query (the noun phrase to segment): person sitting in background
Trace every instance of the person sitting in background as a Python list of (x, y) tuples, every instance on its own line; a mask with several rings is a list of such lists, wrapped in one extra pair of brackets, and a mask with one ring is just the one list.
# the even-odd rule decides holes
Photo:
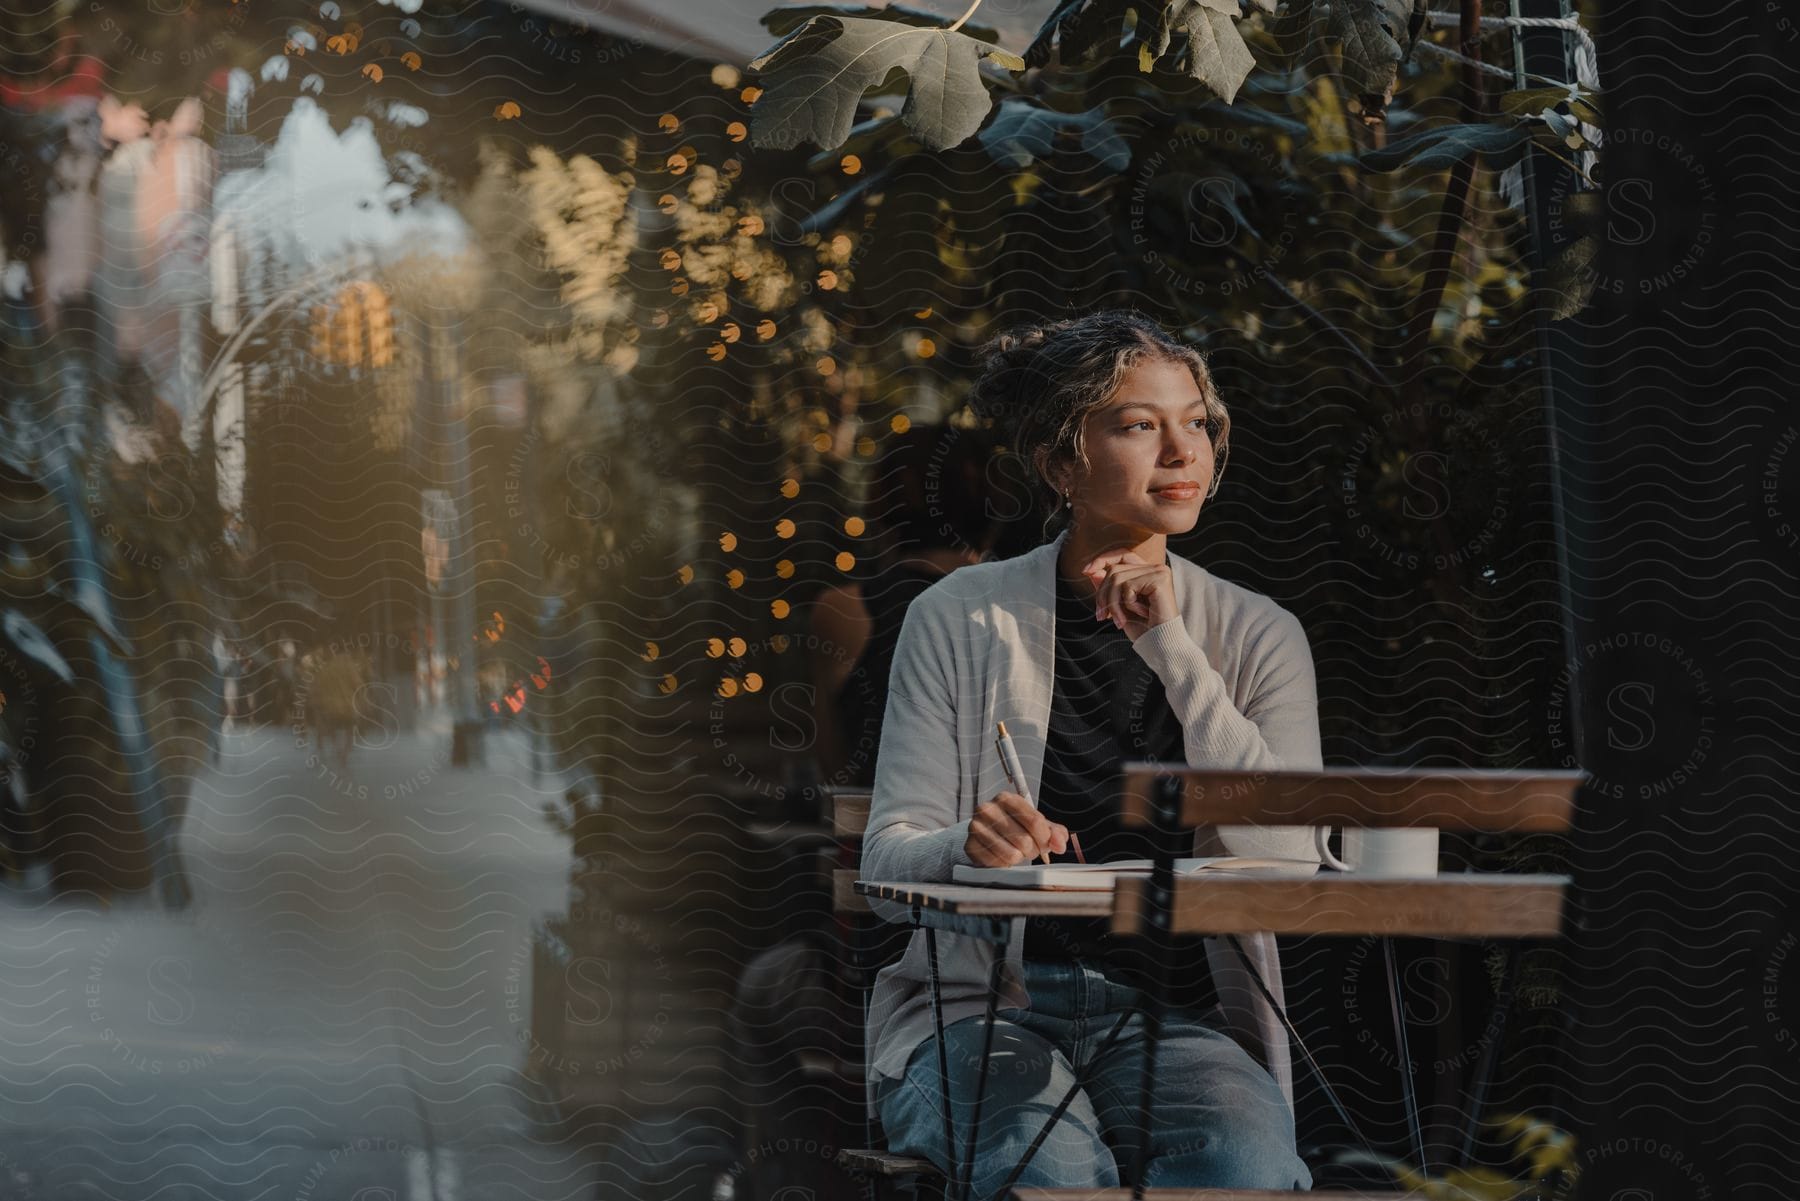
[(998, 494), (989, 477), (998, 443), (981, 433), (939, 424), (915, 426), (901, 436), (879, 465), (873, 516), (892, 542), (869, 573), (823, 589), (812, 603), (809, 660), (814, 689), (815, 760), (821, 782), (830, 787), (871, 787), (875, 778), (881, 720), (886, 707), (888, 674), (906, 610), (919, 594), (955, 569), (985, 560), (995, 544), (1000, 524)]
[[(854, 577), (823, 589), (812, 604), (808, 670), (813, 684), (817, 781), (829, 787), (869, 787), (873, 781), (889, 668), (907, 607), (926, 589), (960, 567), (983, 561), (992, 546), (1002, 508), (987, 481), (997, 443), (979, 431), (920, 425), (899, 436), (879, 464), (869, 512), (872, 537), (885, 540), (884, 553), (864, 558)], [(807, 1147), (859, 1137), (843, 1086), (817, 1071), (817, 1065), (853, 1059), (860, 1037), (849, 999), (834, 990), (845, 974), (844, 950), (821, 912), (818, 924), (789, 918), (782, 941), (750, 960), (741, 976), (731, 1014), (732, 1046), (746, 1085), (747, 1180), (757, 1195), (849, 1196), (855, 1182), (833, 1162)], [(900, 949), (903, 939), (877, 933), (862, 948), (877, 961)]]

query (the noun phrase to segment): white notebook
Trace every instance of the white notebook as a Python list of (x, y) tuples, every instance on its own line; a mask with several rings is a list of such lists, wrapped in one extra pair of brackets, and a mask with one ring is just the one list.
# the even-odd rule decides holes
[[(1152, 866), (1149, 859), (1129, 859), (1100, 864), (1040, 863), (1022, 864), (1004, 868), (987, 868), (964, 865), (953, 866), (953, 881), (957, 883), (1022, 888), (1045, 888), (1110, 892), (1119, 877), (1148, 877)], [(1320, 865), (1315, 860), (1266, 857), (1214, 857), (1210, 858), (1177, 858), (1174, 869), (1180, 874), (1227, 871), (1271, 874), (1286, 877), (1308, 877), (1316, 874)]]

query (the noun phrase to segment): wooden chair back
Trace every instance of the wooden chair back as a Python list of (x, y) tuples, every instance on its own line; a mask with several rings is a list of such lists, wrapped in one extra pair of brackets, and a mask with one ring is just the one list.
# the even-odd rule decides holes
[(860, 862), (862, 840), (868, 823), (872, 796), (870, 789), (833, 788), (825, 790), (828, 822), (838, 845), (829, 866), (833, 913), (845, 917), (871, 915), (867, 898), (855, 894), (853, 886)]
[[(1575, 792), (1584, 775), (1578, 771), (1368, 768), (1309, 771), (1226, 771), (1135, 761), (1122, 765), (1121, 820), (1128, 827), (1180, 830), (1209, 825), (1281, 825), (1448, 829), (1529, 833), (1568, 831)], [(1454, 874), (1432, 877), (1381, 879), (1323, 871), (1308, 879), (1231, 878), (1179, 879), (1168, 903), (1172, 931), (1187, 933), (1371, 934), (1461, 938), (1482, 937), (1517, 938), (1555, 937), (1560, 928), (1566, 878), (1508, 873)], [(1149, 880), (1122, 880), (1115, 897), (1114, 930), (1133, 933), (1152, 926)]]

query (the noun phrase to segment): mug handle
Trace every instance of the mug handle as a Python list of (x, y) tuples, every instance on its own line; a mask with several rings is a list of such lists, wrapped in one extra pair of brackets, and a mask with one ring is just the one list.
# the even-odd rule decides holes
[(1317, 826), (1315, 830), (1315, 838), (1316, 848), (1324, 864), (1340, 872), (1349, 872), (1353, 869), (1330, 852), (1328, 845), (1332, 827), (1328, 826)]

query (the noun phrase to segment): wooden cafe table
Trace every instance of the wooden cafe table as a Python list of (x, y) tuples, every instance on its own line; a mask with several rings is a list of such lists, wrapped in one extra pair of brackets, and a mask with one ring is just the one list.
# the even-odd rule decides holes
[[(1168, 964), (1177, 936), (1250, 934), (1513, 939), (1552, 939), (1559, 935), (1567, 877), (1505, 873), (1467, 873), (1399, 878), (1364, 878), (1328, 869), (1304, 878), (1270, 872), (1222, 871), (1175, 874), (1174, 861), (1190, 853), (1194, 828), (1211, 825), (1292, 825), (1382, 828), (1422, 827), (1519, 833), (1567, 832), (1580, 771), (1372, 768), (1253, 772), (1200, 769), (1180, 764), (1130, 762), (1122, 767), (1121, 818), (1125, 825), (1151, 830), (1158, 850), (1147, 878), (1122, 878), (1111, 892), (857, 880), (856, 893), (908, 907), (912, 923), (926, 930), (929, 977), (941, 1081), (949, 1095), (936, 939), (940, 930), (1005, 945), (1014, 919), (1111, 917), (1114, 933), (1148, 939), (1160, 952), (1146, 996), (1146, 1050), (1134, 1188), (1113, 1190), (1018, 1189), (1011, 1194), (1022, 1201), (1152, 1198), (1162, 1201), (1244, 1201), (1283, 1194), (1238, 1190), (1146, 1189), (1143, 1180), (1157, 1044), (1169, 998)], [(958, 1155), (946, 1104), (946, 1137), (953, 1161), (945, 1195), (968, 1196), (984, 1089), (979, 1086), (964, 1155)], [(1014, 1181), (1073, 1097), (1073, 1090), (1052, 1113), (1012, 1175)], [(1002, 957), (996, 955), (989, 983), (986, 1014), (990, 1046)], [(1418, 1121), (1404, 1052), (1400, 1062), (1415, 1133)], [(1391, 1201), (1401, 1193), (1367, 1193)]]

